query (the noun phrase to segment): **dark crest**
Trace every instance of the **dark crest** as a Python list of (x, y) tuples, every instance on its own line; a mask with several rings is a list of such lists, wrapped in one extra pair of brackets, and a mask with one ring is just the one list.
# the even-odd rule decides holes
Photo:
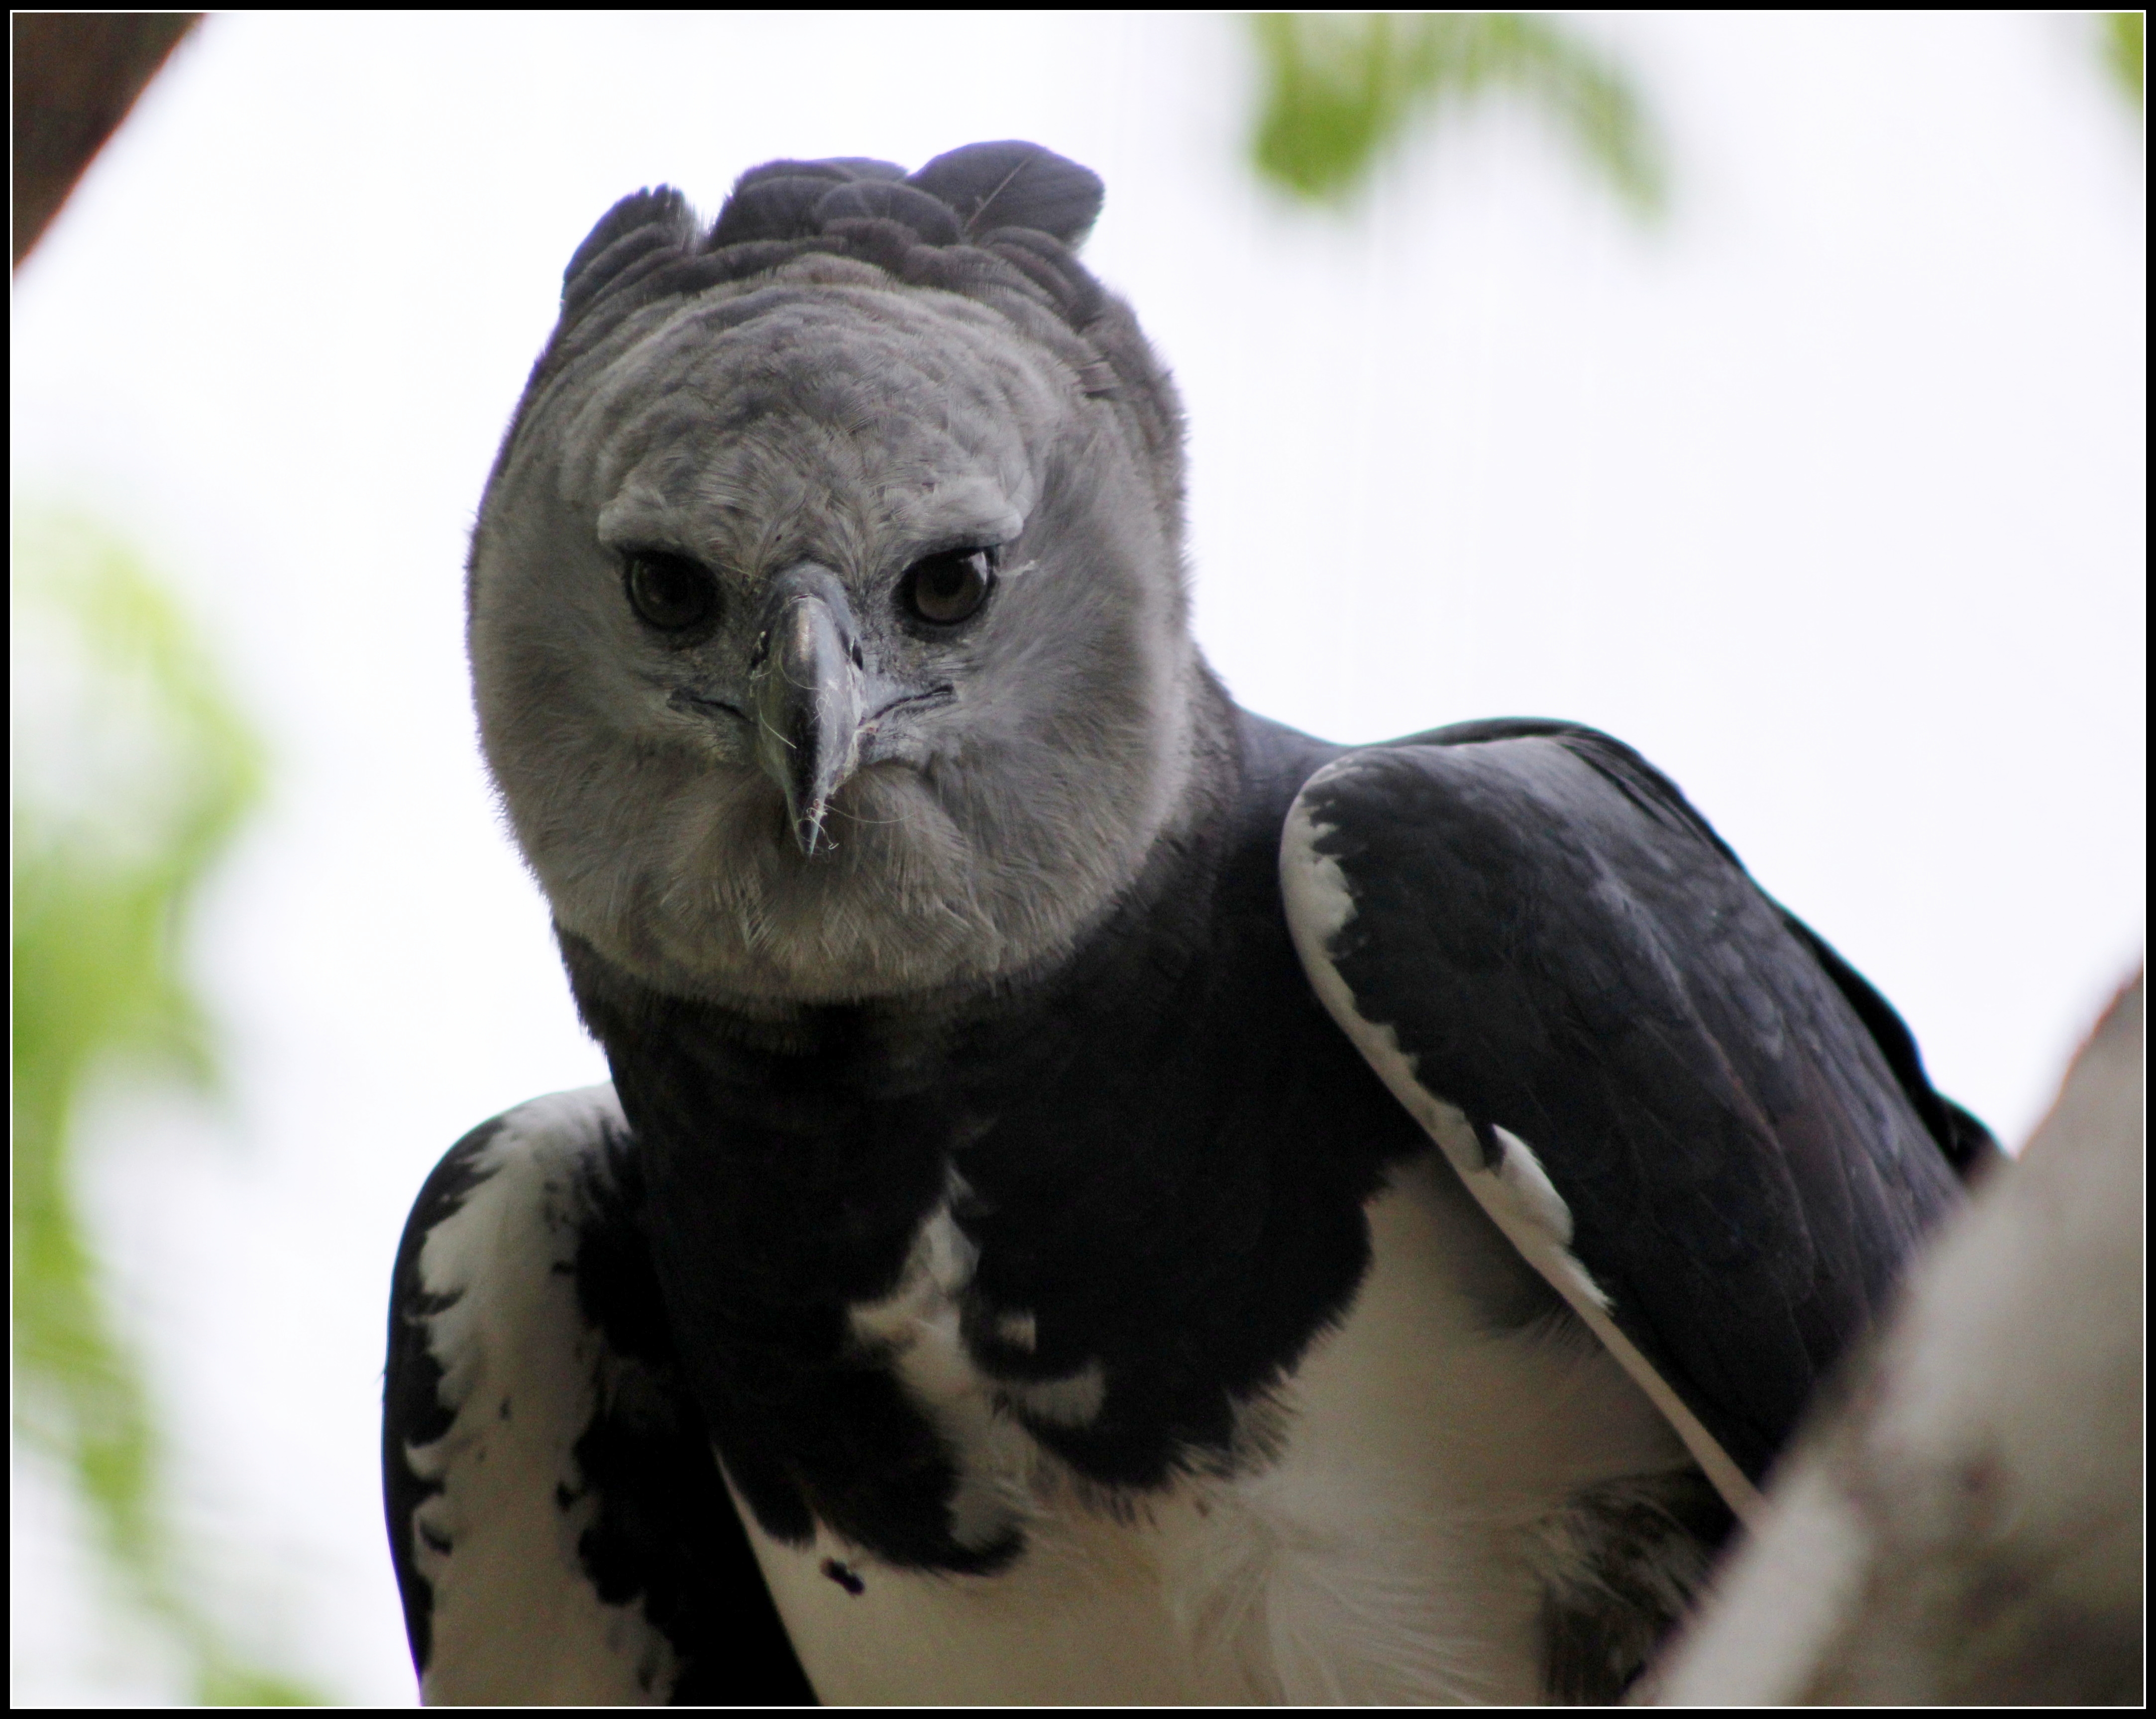
[(565, 327), (605, 298), (614, 298), (663, 270), (666, 278), (635, 299), (685, 291), (761, 272), (801, 254), (819, 250), (859, 256), (906, 282), (984, 296), (978, 289), (1005, 286), (1026, 291), (1080, 333), (1100, 316), (1104, 294), (1074, 255), (1099, 215), (1105, 189), (1096, 174), (1035, 144), (1005, 142), (970, 145), (937, 157), (909, 177), (896, 164), (862, 158), (772, 162), (744, 172), (709, 231), (698, 240), (685, 201), (670, 187), (639, 192), (618, 203), (579, 249), (564, 275), (562, 307)]
[(670, 186), (641, 190), (617, 203), (578, 248), (564, 274), (560, 320), (526, 390), (527, 404), (552, 377), (644, 306), (764, 274), (803, 256), (822, 252), (867, 262), (904, 285), (953, 292), (991, 306), (1071, 366), (1086, 394), (1117, 401), (1136, 423), (1168, 517), (1181, 519), (1181, 411), (1172, 385), (1127, 306), (1103, 289), (1075, 255), (1101, 213), (1105, 188), (1096, 173), (1034, 143), (1005, 141), (971, 144), (938, 157), (910, 175), (895, 163), (856, 157), (767, 162), (743, 172), (709, 229), (701, 232), (685, 197)]

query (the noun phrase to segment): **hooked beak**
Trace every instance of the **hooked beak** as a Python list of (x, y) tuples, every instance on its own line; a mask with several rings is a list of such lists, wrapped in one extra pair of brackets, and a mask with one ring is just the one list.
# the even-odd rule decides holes
[(750, 686), (759, 763), (785, 795), (790, 828), (804, 857), (814, 858), (833, 850), (825, 826), (832, 797), (859, 764), (865, 692), (851, 615), (838, 580), (821, 568), (801, 568), (782, 577), (773, 590), (751, 666)]

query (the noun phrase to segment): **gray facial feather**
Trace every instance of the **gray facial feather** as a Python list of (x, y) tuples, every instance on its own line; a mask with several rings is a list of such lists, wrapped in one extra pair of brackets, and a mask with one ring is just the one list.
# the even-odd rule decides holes
[[(1175, 409), (1150, 353), (1140, 355), (1161, 393), (1147, 414), (1086, 383), (1105, 371), (1101, 353), (1044, 312), (905, 284), (850, 257), (815, 254), (751, 277), (644, 306), (533, 383), (487, 491), (473, 546), (470, 640), (483, 745), (516, 839), (563, 926), (650, 983), (680, 993), (781, 1005), (892, 996), (994, 977), (1060, 955), (1130, 881), (1183, 800), (1198, 744), (1192, 730), (1199, 677), (1178, 564), (1179, 448), (1161, 446)], [(863, 731), (862, 764), (831, 803), (835, 852), (811, 860), (793, 842), (780, 788), (758, 765), (743, 690), (766, 593), (782, 573), (822, 568), (844, 589), (872, 686), (949, 690), (892, 708)], [(677, 646), (639, 620), (624, 594), (622, 555), (633, 548), (689, 555), (717, 576), (723, 618), (709, 638)], [(998, 542), (1004, 570), (981, 615), (944, 636), (901, 618), (898, 584), (915, 560), (943, 548)], [(1143, 341), (1122, 312), (1120, 363)]]

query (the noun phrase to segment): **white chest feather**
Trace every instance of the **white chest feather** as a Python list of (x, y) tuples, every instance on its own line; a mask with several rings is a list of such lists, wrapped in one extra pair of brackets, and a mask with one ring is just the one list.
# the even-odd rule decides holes
[[(942, 1213), (925, 1227), (907, 1278), (891, 1300), (855, 1314), (857, 1331), (897, 1349), (901, 1378), (966, 1460), (953, 1524), (959, 1539), (988, 1544), (1015, 1519), (1024, 1524), (1028, 1550), (1015, 1564), (988, 1577), (929, 1575), (885, 1567), (824, 1531), (807, 1549), (777, 1544), (749, 1523), (751, 1539), (810, 1677), (825, 1702), (1486, 1702), (1538, 1700), (1539, 1528), (1572, 1495), (1599, 1481), (1682, 1466), (1686, 1454), (1667, 1423), (1598, 1343), (1568, 1320), (1491, 1330), (1489, 1292), (1519, 1270), (1517, 1257), (1443, 1163), (1430, 1157), (1404, 1169), (1370, 1209), (1375, 1261), (1343, 1325), (1320, 1336), (1278, 1397), (1278, 1456), (1224, 1478), (1189, 1478), (1166, 1493), (1105, 1500), (1039, 1449), (960, 1346), (955, 1300), (972, 1267), (963, 1237)], [(1029, 1413), (1081, 1424), (1099, 1408), (1106, 1383), (1096, 1367), (1027, 1392)]]

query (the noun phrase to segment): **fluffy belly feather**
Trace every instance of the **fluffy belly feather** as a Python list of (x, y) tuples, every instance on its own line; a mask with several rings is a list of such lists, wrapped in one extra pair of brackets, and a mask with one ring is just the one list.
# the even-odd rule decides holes
[(1110, 1493), (1075, 1477), (996, 1406), (998, 1385), (963, 1360), (952, 1302), (969, 1262), (934, 1219), (900, 1293), (855, 1320), (899, 1351), (902, 1376), (966, 1462), (955, 1512), (1014, 1511), (1024, 1519), (1027, 1549), (1014, 1565), (988, 1577), (894, 1570), (822, 1531), (808, 1548), (774, 1542), (744, 1513), (751, 1539), (810, 1679), (831, 1703), (1523, 1702), (1544, 1696), (1537, 1618), (1568, 1541), (1552, 1528), (1571, 1499), (1604, 1481), (1685, 1467), (1684, 1449), (1650, 1404), (1584, 1329), (1520, 1277), (1526, 1269), (1443, 1163), (1427, 1156), (1404, 1167), (1369, 1209), (1374, 1261), (1344, 1322), (1316, 1339), (1294, 1376), (1253, 1416), (1265, 1428), (1229, 1474), (1192, 1475), (1156, 1494)]

